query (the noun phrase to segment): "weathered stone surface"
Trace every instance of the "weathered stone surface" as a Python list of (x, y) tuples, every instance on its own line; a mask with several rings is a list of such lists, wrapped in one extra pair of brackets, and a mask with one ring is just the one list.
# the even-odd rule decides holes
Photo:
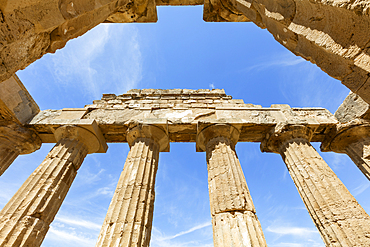
[[(134, 89), (122, 95), (107, 94), (99, 101), (82, 109), (64, 109), (60, 111), (47, 110), (39, 113), (29, 124), (39, 132), (43, 142), (53, 142), (53, 129), (64, 124), (82, 124), (83, 121), (96, 120), (107, 142), (126, 142), (126, 132), (130, 123), (137, 121), (167, 128), (170, 140), (176, 142), (195, 142), (198, 122), (219, 123), (233, 123), (241, 126), (240, 141), (248, 141), (257, 142), (261, 141), (269, 130), (279, 122), (299, 123), (314, 126), (315, 130), (313, 138), (314, 141), (321, 141), (327, 132), (338, 122), (330, 112), (322, 108), (291, 108), (287, 105), (273, 105), (269, 108), (263, 108), (259, 105), (244, 104), (242, 100), (235, 99), (225, 94), (224, 90), (188, 90), (184, 89), (170, 90), (148, 89), (144, 90)], [(163, 99), (171, 95), (172, 99)]]
[(370, 26), (369, 10), (370, 5), (368, 1), (357, 1), (345, 0), (337, 1), (281, 0), (277, 1), (263, 0), (163, 0), (156, 1), (152, 0), (137, 1), (105, 0), (94, 1), (90, 0), (77, 1), (65, 0), (60, 1), (54, 0), (11, 1), (5, 0), (0, 5), (0, 68), (0, 81), (8, 79), (14, 72), (25, 67), (48, 52), (53, 52), (63, 47), (68, 40), (79, 36), (102, 22), (116, 22), (120, 23), (135, 22), (155, 22), (157, 18), (156, 5), (191, 5), (204, 4), (204, 21), (251, 21), (262, 28), (267, 28), (277, 41), (295, 54), (317, 65), (324, 71), (334, 78), (341, 80), (343, 84), (362, 97), (366, 102), (370, 103), (370, 58), (369, 53), (370, 35), (368, 31)]
[(204, 0), (203, 19), (204, 21), (209, 22), (246, 22), (250, 21), (242, 12), (236, 9), (233, 5), (231, 1), (227, 0)]
[(155, 194), (154, 190), (155, 186), (155, 179), (158, 166), (159, 151), (166, 149), (169, 144), (167, 134), (162, 130), (154, 126), (136, 126), (128, 132), (128, 136), (129, 144), (131, 148), (125, 163), (124, 168), (119, 179), (118, 184), (100, 233), (96, 246), (124, 246), (131, 247), (135, 246), (148, 247), (150, 241), (154, 204)]
[(17, 122), (21, 124), (25, 124), (40, 111), (38, 106), (24, 86), (17, 76), (15, 74), (8, 79), (4, 81), (0, 82), (0, 119), (4, 119)]
[(321, 145), (321, 151), (331, 151), (339, 153), (346, 153), (367, 178), (370, 180), (370, 125), (369, 121), (356, 118), (347, 123), (342, 124), (338, 124), (327, 137)]
[(42, 141), (41, 140), (34, 130), (25, 128), (14, 122), (4, 121), (0, 121), (0, 177), (5, 171), (20, 154), (26, 154), (31, 153), (39, 149), (41, 146)]
[(370, 245), (370, 217), (363, 209), (317, 152), (311, 145), (309, 141), (312, 136), (312, 131), (308, 128), (299, 125), (287, 126), (282, 125), (277, 128), (268, 135), (266, 140), (262, 143), (261, 148), (264, 151), (279, 153), (283, 159), (302, 199), (322, 237), (326, 246), (361, 246), (365, 247)]
[(98, 151), (99, 145), (99, 141), (92, 132), (82, 128), (73, 126), (64, 126), (57, 129), (55, 132), (58, 142), (38, 168), (34, 171), (22, 186), (0, 212), (0, 246), (40, 246), (49, 228), (50, 223), (52, 222), (64, 199), (85, 157), (89, 153)]
[(368, 105), (354, 94), (350, 95), (337, 112), (342, 124), (327, 110), (320, 108), (292, 108), (288, 105), (273, 105), (266, 109), (258, 105), (246, 104), (241, 100), (233, 99), (222, 90), (152, 89), (133, 89), (122, 95), (106, 94), (99, 100), (82, 108), (43, 111), (35, 116), (23, 127), (16, 121), (4, 120), (6, 115), (13, 120), (11, 99), (0, 102), (1, 113), (0, 126), (0, 158), (1, 164), (0, 175), (9, 163), (20, 153), (32, 152), (43, 142), (58, 143), (47, 157), (0, 213), (0, 246), (39, 246), (42, 241), (70, 186), (83, 159), (88, 153), (105, 152), (107, 148), (106, 142), (128, 142), (131, 148), (100, 234), (97, 246), (149, 246), (154, 204), (154, 185), (158, 162), (159, 152), (169, 151), (169, 142), (196, 142), (197, 151), (207, 152), (211, 209), (215, 246), (267, 246), (238, 158), (234, 150), (237, 141), (262, 142), (262, 150), (281, 154), (308, 210), (327, 246), (369, 246), (369, 217), (313, 148), (308, 141), (323, 141), (322, 150), (347, 153), (366, 176), (370, 179), (370, 140), (369, 136), (370, 124), (367, 119)]
[(370, 28), (369, 8), (370, 4), (368, 2), (338, 1), (303, 1), (287, 0), (275, 1), (253, 0), (233, 0), (234, 6), (240, 11), (250, 20), (262, 28), (266, 28), (273, 36), (280, 43), (295, 54), (313, 63), (317, 64), (320, 68), (331, 76), (339, 80), (354, 92), (359, 94), (365, 101), (370, 102), (370, 92), (367, 86), (370, 69), (369, 65), (370, 57), (368, 54), (368, 45), (370, 41), (370, 33), (366, 31)]
[(137, 1), (101, 0), (97, 1), (87, 0), (78, 1), (64, 0), (50, 0), (42, 1), (38, 0), (26, 1), (6, 1), (0, 2), (0, 46), (0, 81), (6, 80), (16, 71), (25, 67), (48, 52), (54, 52), (64, 46), (68, 40), (78, 37), (97, 25), (103, 22), (151, 22), (156, 21), (156, 12), (154, 0)]
[(218, 247), (229, 246), (263, 246), (267, 247), (262, 230), (261, 226), (256, 215), (255, 209), (247, 186), (245, 178), (235, 151), (235, 145), (239, 134), (239, 130), (233, 126), (224, 124), (225, 125), (213, 125), (206, 127), (200, 131), (198, 135), (197, 144), (201, 150), (206, 151), (208, 174), (209, 192), (212, 218), (214, 246)]
[(370, 117), (369, 104), (367, 103), (360, 97), (356, 94), (352, 92), (349, 93), (349, 94), (337, 110), (334, 115), (340, 121), (338, 122), (344, 123), (349, 122), (357, 118), (366, 119), (370, 119)]

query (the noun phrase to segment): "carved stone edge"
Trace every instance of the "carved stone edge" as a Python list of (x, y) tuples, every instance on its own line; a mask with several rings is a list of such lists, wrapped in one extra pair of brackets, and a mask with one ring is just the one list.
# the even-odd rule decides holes
[(329, 152), (331, 151), (339, 153), (345, 153), (346, 148), (352, 143), (357, 142), (366, 137), (370, 136), (370, 121), (362, 119), (355, 119), (351, 121), (346, 123), (340, 123), (335, 126), (329, 133), (323, 141), (320, 147), (322, 152)]
[(129, 145), (131, 147), (134, 141), (139, 138), (149, 138), (154, 140), (159, 146), (159, 151), (162, 152), (169, 152), (170, 150), (168, 131), (160, 127), (158, 127), (154, 125), (142, 123), (137, 123), (137, 125), (133, 126), (132, 126), (127, 130), (127, 134), (126, 138)]
[(55, 140), (58, 141), (63, 138), (74, 140), (78, 140), (84, 143), (88, 148), (88, 154), (95, 153), (105, 153), (109, 147), (106, 143), (105, 139), (98, 126), (94, 119), (90, 124), (70, 125), (72, 124), (63, 125), (55, 129), (54, 134)]
[(309, 142), (312, 138), (314, 133), (317, 126), (302, 125), (296, 124), (288, 124), (283, 122), (279, 123), (267, 133), (265, 139), (261, 143), (260, 148), (262, 152), (267, 152), (280, 153), (281, 148), (283, 148), (286, 143), (292, 140), (297, 139), (305, 139)]
[(197, 129), (196, 148), (196, 152), (205, 152), (207, 143), (212, 139), (218, 137), (225, 137), (229, 139), (230, 139), (233, 144), (233, 146), (235, 146), (239, 138), (241, 127), (241, 125), (234, 124), (234, 125), (226, 123), (212, 123), (198, 122)]

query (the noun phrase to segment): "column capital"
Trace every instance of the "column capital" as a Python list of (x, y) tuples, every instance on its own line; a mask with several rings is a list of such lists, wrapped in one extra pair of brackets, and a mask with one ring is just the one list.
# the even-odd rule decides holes
[(168, 135), (165, 130), (159, 127), (152, 125), (146, 124), (142, 124), (140, 123), (133, 127), (129, 129), (128, 129), (126, 138), (129, 145), (131, 147), (138, 138), (148, 138), (154, 140), (159, 146), (160, 153), (161, 152), (169, 152), (169, 139)]
[(224, 137), (229, 139), (232, 143), (232, 148), (234, 148), (239, 138), (240, 130), (236, 127), (232, 125), (228, 124), (212, 124), (204, 126), (198, 125), (196, 144), (196, 151), (198, 152), (202, 152), (206, 151), (206, 147), (208, 142), (213, 139), (217, 137)]
[(353, 143), (358, 142), (366, 138), (370, 138), (370, 122), (362, 119), (355, 119), (343, 124), (341, 123), (337, 124), (327, 136), (326, 134), (326, 138), (322, 143), (320, 147), (321, 151), (325, 152), (332, 151), (340, 153), (345, 153), (348, 146)]
[(42, 142), (36, 132), (32, 129), (23, 127), (15, 122), (7, 121), (0, 121), (0, 148), (11, 148), (17, 150), (21, 154), (28, 154), (33, 152), (37, 150), (41, 147)]
[(89, 129), (73, 125), (65, 125), (56, 129), (54, 133), (55, 138), (57, 142), (63, 139), (77, 141), (81, 142), (86, 146), (88, 150), (88, 154), (95, 153), (105, 153), (107, 149), (107, 145), (103, 136), (101, 133), (99, 128), (94, 128), (92, 125)]
[(265, 139), (261, 143), (260, 147), (262, 152), (269, 152), (280, 153), (281, 148), (288, 142), (293, 140), (302, 139), (309, 141), (311, 140), (313, 134), (313, 130), (309, 127), (304, 125), (292, 125), (284, 123), (278, 123), (268, 134), (267, 132)]

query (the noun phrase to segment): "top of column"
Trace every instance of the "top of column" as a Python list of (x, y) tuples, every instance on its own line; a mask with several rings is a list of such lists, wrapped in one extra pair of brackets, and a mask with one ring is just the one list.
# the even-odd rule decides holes
[(260, 147), (262, 152), (269, 152), (280, 153), (281, 147), (282, 149), (287, 142), (294, 140), (305, 139), (306, 141), (310, 141), (312, 137), (314, 130), (311, 128), (304, 125), (290, 125), (285, 123), (281, 123), (276, 125), (268, 134), (267, 132), (265, 139), (261, 143)]
[(54, 134), (56, 141), (63, 140), (61, 139), (76, 140), (82, 142), (86, 146), (88, 150), (88, 154), (95, 153), (105, 153), (108, 147), (103, 136), (100, 131), (100, 130), (95, 121), (90, 125), (81, 126), (69, 125), (65, 125), (60, 127), (55, 130)]
[(206, 147), (208, 142), (213, 139), (219, 137), (225, 137), (229, 139), (232, 143), (234, 148), (239, 138), (240, 133), (240, 129), (236, 126), (235, 126), (228, 124), (210, 124), (210, 125), (199, 123), (198, 126), (198, 131), (196, 143), (196, 151), (198, 152), (202, 152), (206, 151)]
[(142, 124), (140, 123), (135, 126), (130, 128), (127, 133), (127, 141), (130, 146), (131, 147), (134, 141), (138, 139), (139, 138), (148, 138), (154, 140), (159, 146), (159, 151), (162, 152), (169, 152), (170, 145), (169, 144), (169, 139), (168, 135), (165, 130), (159, 127), (152, 125), (146, 124)]

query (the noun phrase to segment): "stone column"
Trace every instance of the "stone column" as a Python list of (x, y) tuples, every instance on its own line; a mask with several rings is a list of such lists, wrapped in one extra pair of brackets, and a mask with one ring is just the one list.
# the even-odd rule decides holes
[(148, 125), (139, 125), (128, 131), (127, 140), (131, 148), (127, 158), (112, 200), (110, 205), (97, 242), (96, 246), (118, 246), (122, 247), (127, 246), (148, 247), (150, 242), (152, 223), (155, 194), (154, 194), (156, 172), (157, 172), (159, 153), (161, 151), (168, 151), (169, 145), (168, 135), (161, 128)]
[(267, 137), (261, 145), (261, 151), (280, 153), (297, 188), (308, 210), (310, 215), (319, 231), (326, 246), (370, 246), (370, 218), (330, 168), (311, 145), (309, 141), (312, 135), (312, 131), (304, 126), (298, 125), (278, 125)]
[(93, 153), (99, 150), (101, 144), (95, 134), (83, 128), (74, 126), (63, 126), (55, 130), (55, 135), (57, 143), (41, 164), (30, 176), (16, 193), (0, 212), (0, 246), (30, 246), (35, 247), (40, 246), (48, 230), (50, 225), (59, 209), (85, 157), (89, 153)]
[(328, 138), (322, 143), (321, 148), (322, 151), (333, 151), (339, 153), (346, 153), (352, 160), (355, 164), (367, 178), (370, 181), (370, 125), (367, 123), (362, 125), (362, 120), (356, 120), (346, 124), (338, 124), (334, 137)]
[(257, 247), (262, 246), (267, 247), (266, 242), (249, 192), (245, 178), (235, 151), (235, 145), (239, 136), (239, 132), (234, 126), (223, 124), (216, 124), (207, 127), (200, 131), (197, 137), (197, 145), (198, 151), (206, 151), (208, 174), (209, 191), (213, 229), (213, 238), (215, 247), (235, 246), (250, 246)]
[(37, 150), (41, 147), (41, 139), (37, 136), (36, 132), (30, 129), (25, 128), (14, 122), (2, 121), (0, 124), (0, 177), (5, 171), (20, 154), (28, 154), (33, 152)]

